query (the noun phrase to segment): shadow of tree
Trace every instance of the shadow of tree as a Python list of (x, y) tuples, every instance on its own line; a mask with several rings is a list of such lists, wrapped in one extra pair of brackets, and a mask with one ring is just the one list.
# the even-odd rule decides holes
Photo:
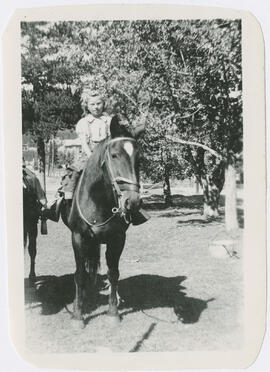
[(239, 226), (240, 228), (244, 228), (244, 210), (239, 208), (237, 210), (237, 215)]
[[(188, 196), (177, 194), (173, 195), (172, 196), (172, 206), (176, 207), (189, 208), (202, 208), (203, 206), (203, 195), (190, 195)], [(150, 196), (143, 198), (143, 208), (149, 210), (163, 210), (168, 208), (165, 203), (162, 195), (158, 195), (154, 194)]]
[[(194, 218), (186, 219), (177, 221), (177, 224), (180, 225), (199, 225), (203, 227), (208, 225), (211, 224), (215, 224), (220, 223), (224, 221), (224, 218), (221, 216), (213, 218), (207, 218), (207, 219), (202, 216), (203, 217), (198, 216), (198, 218)], [(194, 215), (192, 216), (194, 217)]]
[[(199, 194), (192, 195), (188, 195), (174, 194), (172, 197), (172, 207), (176, 207), (192, 209), (198, 209), (202, 211), (204, 202), (204, 196)], [(151, 195), (143, 198), (143, 208), (150, 210), (158, 210), (171, 209), (166, 205), (164, 201), (163, 195), (155, 194)], [(220, 195), (219, 202), (219, 207), (225, 207), (225, 195)], [(237, 207), (243, 207), (243, 201), (240, 197), (237, 200)]]
[(193, 215), (201, 214), (201, 211), (198, 209), (189, 210), (185, 209), (180, 209), (174, 209), (170, 211), (163, 213), (165, 212), (163, 212), (156, 217), (161, 218), (166, 217), (164, 218), (182, 217), (191, 215), (195, 216)]
[[(183, 276), (167, 277), (156, 275), (143, 274), (124, 279), (119, 281), (119, 294), (122, 301), (119, 306), (119, 310), (123, 310), (121, 316), (145, 310), (157, 308), (172, 308), (178, 319), (184, 323), (194, 323), (198, 321), (203, 310), (207, 309), (207, 303), (213, 299), (207, 300), (203, 300), (187, 296), (183, 291), (185, 288), (180, 284), (187, 278)], [(73, 302), (75, 295), (75, 287), (73, 278), (73, 274), (60, 276), (43, 276), (37, 277), (35, 284), (31, 286), (29, 280), (25, 278), (25, 304), (31, 304), (34, 308), (38, 303), (41, 308), (41, 315), (48, 315), (55, 314)], [(108, 296), (97, 292), (95, 296), (89, 296), (90, 303), (86, 301), (85, 313), (89, 313), (100, 306), (108, 304)], [(98, 285), (100, 291), (105, 285), (106, 275), (99, 276)], [(102, 312), (101, 314), (88, 316), (85, 322), (87, 324), (92, 319), (106, 312)]]
[(158, 323), (152, 322), (147, 331), (143, 334), (142, 338), (138, 341), (137, 342), (134, 347), (129, 351), (131, 352), (135, 352), (139, 351), (145, 340), (149, 339), (150, 336), (157, 324)]
[[(219, 211), (219, 216), (211, 218), (205, 218), (202, 213), (203, 212), (202, 208), (198, 208), (195, 204), (191, 205), (181, 206), (177, 207), (177, 206), (165, 208), (165, 203), (159, 211), (163, 211), (156, 217), (161, 218), (169, 218), (180, 217), (180, 220), (176, 221), (178, 225), (198, 225), (205, 226), (212, 223), (223, 223), (225, 218), (225, 209), (221, 207)], [(244, 211), (242, 208), (242, 200), (238, 198), (237, 203), (238, 206), (237, 211), (237, 215), (239, 226), (240, 228), (244, 228)], [(158, 210), (158, 204), (156, 204), (155, 208), (151, 208)], [(188, 215), (191, 218), (187, 218)], [(184, 198), (189, 198), (188, 196)], [(193, 196), (190, 197), (193, 198)]]
[[(195, 225), (199, 226), (204, 227), (210, 224), (217, 224), (224, 223), (225, 221), (225, 211), (221, 209), (219, 217), (208, 218), (204, 218), (204, 217), (205, 216), (194, 213), (189, 213), (187, 214), (183, 213), (182, 218), (176, 222), (179, 226), (184, 226)], [(237, 217), (239, 225), (240, 228), (244, 228), (244, 213), (243, 209), (239, 208), (237, 208)], [(158, 216), (161, 217), (175, 217), (178, 215), (172, 216), (166, 216), (166, 213), (165, 216), (163, 215)], [(189, 215), (192, 217), (188, 218), (185, 217)]]

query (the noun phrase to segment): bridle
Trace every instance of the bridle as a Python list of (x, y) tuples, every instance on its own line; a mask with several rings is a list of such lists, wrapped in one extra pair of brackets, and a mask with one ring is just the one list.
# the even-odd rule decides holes
[(114, 217), (119, 216), (125, 220), (126, 224), (131, 224), (130, 216), (126, 215), (125, 207), (123, 204), (123, 191), (134, 191), (138, 193), (140, 186), (138, 182), (134, 182), (126, 177), (116, 176), (116, 170), (113, 164), (109, 148), (112, 143), (120, 141), (127, 141), (136, 142), (136, 140), (132, 138), (128, 137), (118, 137), (108, 141), (103, 160), (101, 163), (102, 170), (106, 169), (113, 192), (114, 197), (116, 206), (111, 209), (112, 214), (109, 218), (102, 222), (97, 224), (96, 221), (91, 222), (86, 219), (81, 210), (78, 199), (82, 181), (85, 171), (85, 167), (79, 181), (78, 188), (76, 192), (76, 198), (75, 200), (80, 216), (88, 226), (92, 227), (101, 227), (105, 225), (111, 221)]

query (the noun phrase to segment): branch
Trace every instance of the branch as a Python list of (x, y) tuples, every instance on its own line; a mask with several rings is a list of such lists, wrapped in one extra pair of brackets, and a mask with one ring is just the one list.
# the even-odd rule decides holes
[[(140, 109), (138, 103), (129, 95), (124, 91), (118, 88), (114, 87), (113, 88), (114, 90), (119, 93), (125, 96), (136, 108), (141, 115), (145, 116), (146, 113), (146, 116), (149, 114), (144, 111)], [(149, 103), (148, 108), (149, 110), (150, 105)]]
[[(190, 114), (185, 115), (183, 116), (179, 116), (179, 114), (177, 114), (173, 113), (167, 116), (163, 119), (162, 118), (162, 122), (164, 120), (165, 122), (173, 117), (174, 117), (181, 120), (182, 119), (188, 118), (193, 116), (194, 115), (202, 109), (204, 108), (204, 106), (200, 106), (199, 108)], [(189, 108), (186, 110), (191, 109), (193, 108)]]
[(192, 146), (196, 146), (204, 149), (209, 152), (216, 157), (222, 160), (225, 158), (220, 154), (206, 145), (204, 145), (200, 143), (193, 141), (185, 141), (187, 140), (173, 138), (172, 136), (168, 135), (167, 134), (166, 138), (171, 141), (175, 143), (178, 143)]
[(124, 91), (114, 86), (113, 89), (119, 93), (123, 95), (137, 108), (140, 113), (140, 114), (144, 114), (143, 113), (138, 106), (137, 102)]
[(204, 106), (200, 106), (199, 108), (190, 114), (185, 115), (181, 117), (177, 117), (177, 119), (183, 119), (191, 117), (201, 110), (201, 108), (202, 110)]
[(191, 73), (179, 71), (176, 73), (187, 76), (191, 76)]
[(186, 65), (184, 57), (181, 49), (180, 48), (180, 53), (183, 64), (185, 69), (186, 69), (187, 66)]

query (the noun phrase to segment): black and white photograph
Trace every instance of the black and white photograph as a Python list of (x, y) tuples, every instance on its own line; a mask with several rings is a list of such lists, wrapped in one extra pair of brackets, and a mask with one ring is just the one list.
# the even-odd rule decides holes
[[(23, 173), (24, 243), (31, 259), (25, 254), (26, 345), (38, 352), (96, 352), (103, 350), (132, 352), (219, 349), (234, 349), (242, 346), (242, 231), (244, 227), (243, 187), (244, 179), (242, 159), (243, 139), (242, 109), (241, 20), (214, 19), (210, 20), (178, 20), (66, 22), (21, 22), (22, 58), (21, 63), (22, 87)], [(76, 337), (78, 325), (85, 330)], [(122, 332), (117, 331), (118, 322)]]
[(19, 24), (20, 116), (21, 154), (21, 222), (23, 260), (22, 264), (24, 339), (24, 349), (31, 354), (72, 354), (191, 352), (240, 352), (246, 348), (246, 297), (245, 270), (247, 259), (244, 236), (246, 232), (246, 156), (244, 103), (245, 89), (243, 82), (243, 17), (136, 18), (127, 16), (122, 19), (103, 19), (75, 20), (21, 19)]

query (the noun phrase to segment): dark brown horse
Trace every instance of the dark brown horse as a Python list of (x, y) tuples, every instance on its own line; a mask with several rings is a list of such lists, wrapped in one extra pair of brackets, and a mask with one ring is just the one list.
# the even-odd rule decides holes
[(27, 178), (27, 175), (23, 171), (23, 221), (24, 243), (24, 249), (28, 248), (30, 259), (30, 270), (29, 277), (30, 281), (34, 281), (36, 276), (35, 271), (35, 261), (37, 250), (37, 243), (36, 243), (38, 232), (38, 223), (41, 212), (41, 207), (37, 199), (36, 191), (33, 189), (32, 185)]
[[(23, 181), (23, 220), (24, 242), (24, 248), (28, 248), (30, 259), (30, 269), (29, 278), (31, 283), (33, 283), (36, 277), (35, 270), (35, 260), (37, 251), (36, 246), (37, 246), (36, 242), (38, 233), (38, 222), (41, 215), (42, 210), (46, 205), (47, 201), (46, 199), (46, 195), (36, 175), (26, 167), (23, 158), (23, 167), (22, 171)], [(42, 218), (41, 231), (42, 234), (47, 234), (46, 221)]]
[(92, 284), (96, 282), (100, 256), (100, 244), (106, 244), (106, 260), (108, 268), (108, 278), (111, 286), (108, 315), (116, 322), (120, 320), (117, 307), (117, 289), (119, 274), (119, 260), (125, 244), (126, 232), (131, 222), (133, 213), (137, 212), (140, 206), (139, 189), (139, 175), (138, 152), (135, 138), (127, 137), (127, 133), (111, 126), (111, 136), (97, 145), (87, 163), (76, 188), (71, 208), (66, 204), (66, 208), (62, 209), (62, 218), (72, 232), (72, 242), (76, 264), (75, 281), (76, 291), (74, 305), (73, 317), (83, 323), (83, 306), (85, 302), (87, 280), (91, 280)]

